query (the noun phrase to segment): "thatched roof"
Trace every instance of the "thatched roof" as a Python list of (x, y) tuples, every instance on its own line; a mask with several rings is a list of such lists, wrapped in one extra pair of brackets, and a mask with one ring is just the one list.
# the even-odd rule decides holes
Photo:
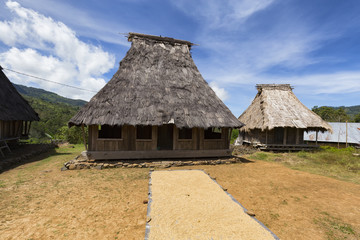
[(258, 92), (251, 104), (238, 119), (246, 125), (241, 130), (248, 131), (253, 129), (270, 130), (276, 127), (291, 127), (309, 130), (332, 131), (331, 126), (320, 117), (301, 103), (292, 91), (292, 87), (288, 84), (260, 84), (256, 85)]
[(122, 61), (118, 70), (111, 79), (69, 122), (69, 126), (76, 125), (105, 125), (161, 125), (173, 122), (177, 127), (199, 127), (203, 128), (212, 127), (239, 127), (243, 125), (216, 95), (203, 78), (197, 68), (192, 58), (189, 50), (193, 44), (189, 42), (175, 39), (134, 33), (129, 33), (128, 40), (132, 42), (131, 47)]
[(39, 119), (38, 115), (32, 108), (26, 100), (20, 95), (7, 77), (3, 72), (1, 65), (0, 67), (0, 120), (7, 121), (19, 120), (30, 121), (38, 121)]

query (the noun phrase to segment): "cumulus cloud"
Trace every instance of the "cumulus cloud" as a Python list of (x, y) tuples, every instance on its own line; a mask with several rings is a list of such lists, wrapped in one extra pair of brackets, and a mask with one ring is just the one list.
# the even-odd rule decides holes
[(214, 91), (219, 98), (223, 101), (226, 101), (224, 100), (228, 99), (228, 95), (227, 91), (223, 88), (219, 87), (217, 83), (215, 82), (210, 82), (209, 85)]
[[(7, 51), (0, 53), (0, 60), (4, 66), (22, 72), (34, 75), (54, 81), (85, 88), (96, 92), (105, 84), (105, 80), (100, 77), (114, 67), (115, 57), (103, 50), (101, 47), (86, 43), (82, 41), (77, 37), (75, 32), (61, 22), (58, 22), (35, 11), (23, 7), (17, 2), (9, 1), (5, 4), (13, 14), (12, 21), (0, 21), (0, 41), (10, 47)], [(33, 82), (50, 91), (54, 91), (64, 96), (75, 98), (82, 98), (88, 100), (94, 93), (83, 91), (75, 90), (40, 81), (32, 78), (28, 78), (11, 74), (17, 83), (26, 83)]]

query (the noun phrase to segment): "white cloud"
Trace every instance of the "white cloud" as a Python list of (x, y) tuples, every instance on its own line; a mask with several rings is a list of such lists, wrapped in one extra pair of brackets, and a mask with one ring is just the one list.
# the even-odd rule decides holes
[[(76, 86), (80, 86), (89, 90), (98, 91), (106, 82), (100, 77), (114, 67), (115, 60), (114, 56), (102, 50), (101, 47), (85, 43), (78, 39), (74, 31), (61, 22), (54, 21), (53, 19), (40, 14), (30, 9), (22, 7), (16, 2), (9, 1), (5, 4), (14, 13), (12, 21), (0, 21), (0, 40), (11, 48), (0, 54), (0, 60), (4, 66), (18, 71), (27, 73), (54, 81)], [(94, 93), (61, 87), (35, 79), (21, 76), (12, 75), (17, 83), (34, 82), (48, 90), (56, 92), (64, 96), (75, 98), (82, 98), (88, 100)]]
[(215, 82), (210, 82), (209, 85), (214, 91), (219, 98), (223, 101), (226, 101), (224, 100), (228, 99), (228, 95), (227, 91), (223, 88), (219, 87), (217, 83)]
[[(104, 15), (102, 11), (93, 11), (89, 8), (85, 10), (81, 8), (77, 8), (74, 4), (70, 4), (65, 1), (51, 0), (38, 0), (34, 1), (30, 0), (18, 0), (33, 9), (51, 16), (54, 18), (59, 19), (68, 26), (76, 30), (76, 32), (82, 36), (114, 44), (116, 44), (128, 47), (131, 44), (126, 40), (128, 39), (119, 32), (124, 33), (130, 32), (129, 26), (124, 25), (121, 21), (109, 19), (106, 11)], [(133, 3), (135, 0), (131, 0)]]
[(206, 22), (204, 25), (206, 28), (213, 29), (225, 28), (230, 30), (237, 27), (237, 25), (243, 22), (257, 12), (262, 10), (266, 8), (272, 4), (275, 0), (225, 0), (221, 1), (213, 0), (200, 0), (196, 1), (188, 0), (179, 0), (172, 3), (186, 14)]

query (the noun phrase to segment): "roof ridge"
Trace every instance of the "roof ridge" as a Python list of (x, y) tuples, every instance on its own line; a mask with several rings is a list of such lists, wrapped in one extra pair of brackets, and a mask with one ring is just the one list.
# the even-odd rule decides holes
[(195, 44), (185, 40), (176, 39), (168, 37), (164, 37), (160, 35), (161, 36), (150, 35), (138, 33), (129, 32), (128, 36), (128, 41), (132, 41), (137, 38), (148, 39), (155, 40), (161, 42), (166, 42), (171, 44), (175, 44), (176, 43), (186, 45), (190, 47), (197, 44)]

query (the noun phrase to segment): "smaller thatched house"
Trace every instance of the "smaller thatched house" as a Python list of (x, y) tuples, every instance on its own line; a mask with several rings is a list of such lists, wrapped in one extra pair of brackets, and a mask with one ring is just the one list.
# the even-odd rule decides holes
[(38, 114), (34, 111), (27, 101), (20, 95), (12, 84), (3, 72), (0, 65), (0, 147), (4, 146), (3, 144), (7, 141), (13, 140), (17, 140), (21, 137), (26, 137), (29, 133), (31, 122), (39, 120)]
[(190, 42), (171, 38), (133, 33), (129, 33), (128, 40), (132, 42), (131, 47), (121, 62), (118, 70), (111, 79), (69, 122), (69, 126), (88, 126), (89, 132), (87, 155), (94, 159), (133, 159), (156, 158), (212, 157), (226, 156), (231, 155), (230, 144), (231, 129), (240, 127), (243, 125), (231, 112), (217, 96), (200, 74), (191, 56), (190, 49), (194, 45)]
[(288, 150), (295, 149), (295, 150), (304, 148), (304, 131), (332, 131), (331, 126), (299, 101), (292, 91), (292, 87), (288, 84), (260, 84), (256, 86), (258, 92), (251, 104), (238, 119), (245, 124), (240, 130), (238, 141), (246, 144), (257, 145), (265, 149), (279, 150), (282, 149)]

